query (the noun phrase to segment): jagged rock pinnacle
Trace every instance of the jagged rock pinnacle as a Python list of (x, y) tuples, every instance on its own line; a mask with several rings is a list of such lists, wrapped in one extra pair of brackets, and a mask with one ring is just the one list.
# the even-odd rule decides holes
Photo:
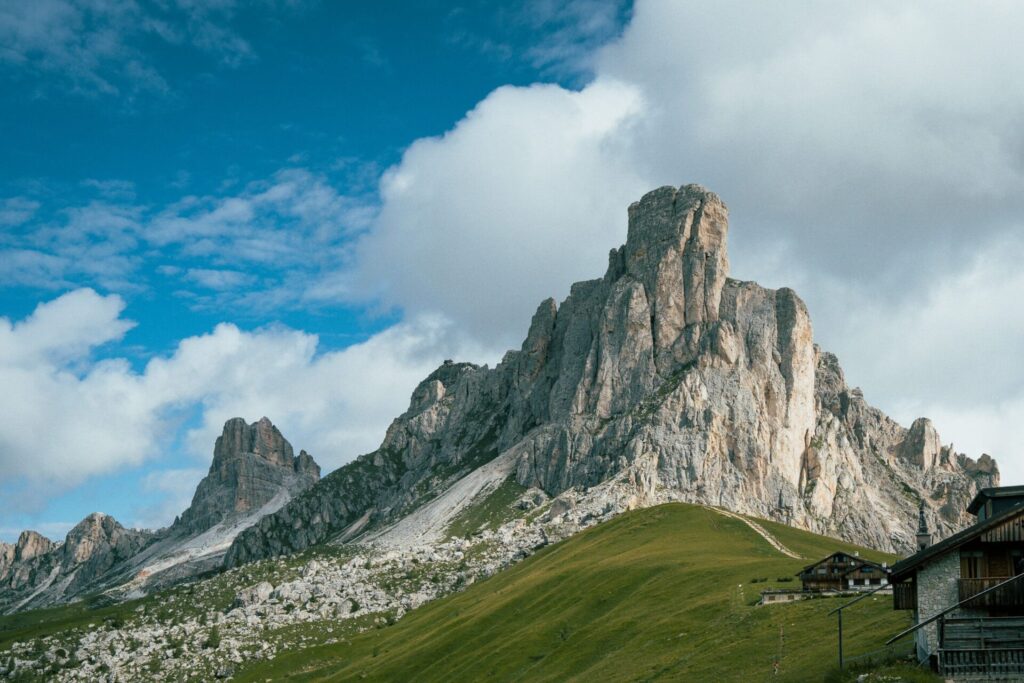
[(295, 456), (291, 445), (267, 417), (263, 417), (257, 423), (247, 424), (243, 418), (229, 418), (215, 444), (213, 461), (208, 475), (200, 482), (189, 508), (183, 512), (176, 526), (193, 533), (207, 529), (233, 516), (243, 515), (270, 503), (276, 496), (289, 495), (307, 488), (319, 480), (320, 469), (311, 456), (304, 451)]
[(500, 457), (511, 466), (519, 483), (554, 496), (569, 489), (585, 491), (614, 477), (635, 488), (633, 505), (678, 500), (712, 504), (785, 522), (885, 550), (913, 549), (917, 512), (906, 491), (911, 490), (927, 501), (941, 534), (962, 525), (965, 505), (979, 485), (999, 479), (992, 459), (973, 460), (938, 445), (938, 436), (923, 422), (907, 430), (867, 404), (859, 391), (848, 387), (836, 357), (816, 348), (808, 309), (795, 292), (728, 278), (728, 210), (716, 195), (697, 185), (654, 189), (628, 208), (628, 241), (612, 252), (603, 278), (575, 283), (559, 306), (550, 298), (539, 305), (520, 350), (508, 352), (495, 369), (448, 361), (416, 388), (408, 410), (392, 423), (380, 448), (327, 477), (307, 495), (238, 537), (225, 559), (229, 565), (303, 548), (372, 523), (396, 520), (413, 504), (439, 491), (440, 482)]

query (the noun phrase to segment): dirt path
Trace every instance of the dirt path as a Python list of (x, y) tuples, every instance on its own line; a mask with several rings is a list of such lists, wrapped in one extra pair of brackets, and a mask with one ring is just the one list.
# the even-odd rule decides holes
[(803, 559), (801, 556), (790, 550), (780, 542), (769, 532), (759, 524), (745, 517), (724, 509), (716, 507), (704, 506), (708, 509), (723, 515), (729, 517), (742, 521), (762, 537), (774, 548), (781, 553), (789, 557), (796, 559)]

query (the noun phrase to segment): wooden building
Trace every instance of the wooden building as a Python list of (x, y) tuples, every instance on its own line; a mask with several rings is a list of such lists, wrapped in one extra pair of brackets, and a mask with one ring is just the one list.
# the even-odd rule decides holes
[(894, 609), (914, 610), (916, 648), (920, 660), (930, 659), (940, 674), (953, 679), (975, 674), (985, 680), (1024, 680), (1024, 486), (982, 489), (967, 508), (976, 516), (977, 523), (952, 536), (932, 545), (922, 511), (918, 535), (920, 551), (892, 566)]
[(870, 590), (889, 583), (889, 569), (886, 565), (873, 562), (852, 554), (839, 551), (817, 562), (805, 567), (797, 574), (805, 591), (831, 591)]

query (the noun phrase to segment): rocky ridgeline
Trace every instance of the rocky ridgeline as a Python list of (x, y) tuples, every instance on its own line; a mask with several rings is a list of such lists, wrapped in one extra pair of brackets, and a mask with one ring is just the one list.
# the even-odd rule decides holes
[(238, 418), (228, 421), (216, 444), (209, 474), (200, 482), (191, 505), (170, 528), (155, 532), (126, 529), (111, 516), (93, 512), (69, 532), (63, 543), (55, 543), (30, 530), (22, 533), (16, 545), (0, 544), (0, 612), (10, 612), (66, 602), (87, 594), (113, 589), (116, 597), (136, 596), (155, 587), (174, 583), (219, 566), (228, 546), (238, 532), (285, 504), (290, 498), (319, 481), (319, 468), (305, 450), (295, 457), (291, 446), (266, 417), (251, 425)]
[(555, 495), (572, 488), (585, 489), (620, 475), (631, 485), (637, 506), (672, 499), (713, 504), (890, 551), (912, 549), (918, 505), (923, 500), (932, 527), (942, 536), (966, 524), (965, 507), (978, 488), (998, 483), (998, 469), (988, 455), (974, 461), (942, 445), (930, 421), (918, 419), (908, 431), (866, 403), (860, 391), (847, 385), (836, 357), (814, 345), (810, 318), (803, 302), (791, 289), (772, 290), (728, 277), (727, 209), (718, 197), (697, 185), (655, 190), (630, 207), (627, 243), (611, 252), (604, 277), (574, 284), (562, 305), (550, 299), (540, 304), (521, 349), (508, 352), (496, 369), (448, 361), (415, 388), (409, 409), (392, 423), (380, 448), (331, 474), (288, 505), (238, 536), (225, 558), (228, 566), (302, 550), (332, 539), (348, 539), (401, 518), (447, 488), (457, 478), (499, 457), (513, 459), (517, 482)]
[(154, 538), (152, 533), (123, 528), (113, 517), (99, 513), (92, 513), (71, 529), (62, 543), (55, 543), (32, 531), (23, 532), (9, 557), (10, 562), (0, 561), (0, 611), (12, 612), (27, 608), (60, 602), (78, 595), (103, 588), (102, 578), (120, 563), (138, 553)]
[[(621, 482), (609, 482), (584, 494), (571, 491), (552, 501), (539, 490), (527, 491), (510, 506), (515, 518), (495, 528), (485, 526), (464, 538), (451, 538), (428, 545), (395, 546), (383, 537), (376, 543), (323, 547), (313, 556), (271, 559), (230, 570), (219, 576), (162, 594), (158, 600), (134, 607), (126, 617), (39, 639), (14, 643), (8, 651), (0, 654), (0, 674), (32, 676), (61, 681), (130, 680), (206, 680), (231, 677), (245, 662), (275, 657), (277, 653), (298, 647), (335, 643), (360, 631), (390, 624), (426, 602), (462, 589), (533, 554), (537, 550), (621, 513), (630, 494)], [(233, 596), (225, 605), (215, 606), (225, 593)]]
[[(807, 308), (794, 292), (727, 278), (727, 210), (717, 196), (697, 186), (657, 189), (630, 207), (627, 243), (612, 252), (603, 278), (575, 284), (560, 306), (551, 299), (540, 304), (521, 349), (508, 352), (496, 368), (446, 361), (417, 386), (407, 411), (392, 422), (380, 447), (323, 478), (308, 454), (297, 455), (270, 422), (229, 421), (215, 448), (214, 462), (188, 510), (168, 529), (151, 535), (124, 529), (109, 517), (92, 515), (75, 553), (36, 535), (24, 534), (16, 546), (0, 546), (0, 606), (9, 610), (72, 599), (85, 586), (114, 586), (107, 596), (130, 598), (222, 565), (223, 574), (145, 600), (123, 624), (100, 624), (14, 645), (11, 663), (0, 657), (0, 674), (14, 670), (70, 680), (227, 677), (243, 660), (273, 656), (280, 650), (336, 640), (400, 617), (409, 609), (498, 571), (541, 547), (627, 510), (674, 500), (714, 505), (890, 551), (911, 550), (920, 501), (933, 529), (943, 536), (967, 523), (964, 509), (979, 487), (998, 484), (998, 469), (989, 455), (973, 460), (943, 444), (931, 421), (921, 418), (906, 429), (867, 403), (859, 390), (848, 386), (836, 357), (815, 346)], [(457, 520), (495, 500), (506, 484), (528, 492), (513, 505), (516, 519), (466, 538), (450, 538)]]

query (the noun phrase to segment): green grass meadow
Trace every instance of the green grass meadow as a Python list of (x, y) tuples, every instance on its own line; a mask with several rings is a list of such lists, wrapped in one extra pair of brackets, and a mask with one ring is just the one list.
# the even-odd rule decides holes
[[(629, 513), (541, 551), (529, 559), (458, 594), (420, 607), (393, 625), (360, 634), (339, 643), (294, 651), (240, 670), (237, 680), (498, 681), (812, 681), (848, 679), (837, 672), (836, 618), (826, 614), (846, 599), (815, 599), (784, 605), (756, 606), (761, 589), (799, 585), (777, 579), (794, 575), (803, 565), (839, 549), (859, 550), (864, 557), (891, 562), (893, 557), (773, 523), (761, 523), (805, 561), (784, 557), (742, 522), (694, 505), (671, 504)], [(888, 595), (869, 598), (847, 611), (844, 621), (845, 651), (850, 658), (880, 649), (885, 640), (910, 624), (908, 612), (894, 612)]]

